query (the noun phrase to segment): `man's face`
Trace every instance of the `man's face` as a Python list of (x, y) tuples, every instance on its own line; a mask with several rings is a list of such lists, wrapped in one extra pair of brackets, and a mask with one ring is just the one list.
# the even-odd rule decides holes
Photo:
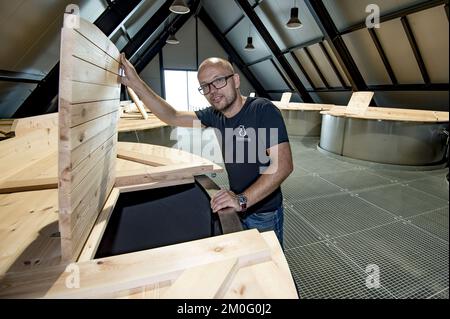
[[(236, 101), (237, 95), (236, 91), (237, 87), (236, 79), (237, 75), (233, 75), (226, 80), (227, 82), (225, 86), (221, 88), (216, 89), (213, 84), (209, 84), (209, 92), (205, 96), (209, 103), (217, 110), (221, 112), (224, 112), (231, 107), (232, 104)], [(228, 70), (219, 66), (207, 66), (201, 70), (198, 75), (198, 78), (200, 85), (210, 83), (220, 78), (231, 75), (233, 73)]]

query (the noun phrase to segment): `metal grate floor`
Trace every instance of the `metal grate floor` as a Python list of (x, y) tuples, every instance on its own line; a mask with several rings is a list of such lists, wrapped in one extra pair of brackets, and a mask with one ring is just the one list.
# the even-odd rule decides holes
[[(300, 298), (433, 298), (448, 299), (449, 215), (448, 185), (445, 179), (448, 169), (430, 171), (406, 170), (390, 170), (376, 164), (359, 161), (350, 162), (328, 157), (316, 150), (318, 138), (290, 137), (296, 171), (282, 185), (285, 210), (285, 254), (298, 287)], [(367, 265), (378, 265), (380, 286), (371, 288), (365, 284), (369, 274)]]

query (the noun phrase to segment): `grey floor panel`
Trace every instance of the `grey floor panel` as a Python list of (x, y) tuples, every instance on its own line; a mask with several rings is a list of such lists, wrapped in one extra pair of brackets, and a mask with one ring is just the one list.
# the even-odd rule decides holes
[(391, 224), (355, 234), (335, 239), (334, 245), (364, 270), (368, 265), (376, 264), (380, 270), (380, 279), (381, 285), (398, 298), (427, 298), (439, 292), (448, 287), (448, 241), (447, 243), (416, 228), (401, 222)]
[(323, 174), (318, 174), (323, 178), (328, 181), (339, 186), (340, 187), (351, 191), (369, 188), (382, 185), (387, 185), (391, 183), (389, 179), (374, 174), (363, 169), (354, 169), (354, 170), (342, 172)]
[(289, 177), (291, 178), (295, 177), (299, 177), (312, 174), (308, 171), (300, 167), (298, 167), (294, 165), (294, 170)]
[(445, 200), (449, 201), (449, 187), (446, 181), (446, 179), (441, 176), (432, 176), (434, 177), (429, 177), (425, 179), (414, 181), (409, 183), (409, 186), (425, 192), (438, 197)]
[(354, 169), (358, 166), (336, 160), (323, 157), (317, 157), (319, 158), (302, 161), (301, 160), (296, 163), (299, 166), (311, 172), (322, 174), (337, 172), (344, 171), (348, 171)]
[(331, 245), (322, 242), (286, 251), (285, 255), (298, 288), (300, 298), (307, 299), (338, 299), (393, 298), (385, 289), (370, 289), (366, 287), (364, 273), (355, 267)]
[(346, 193), (322, 198), (297, 202), (293, 203), (293, 208), (303, 217), (307, 220), (322, 234), (331, 238), (348, 234), (360, 231), (384, 224), (391, 223), (396, 221), (395, 216), (373, 206), (352, 195)]
[(430, 297), (430, 299), (449, 299), (449, 288), (447, 287), (446, 289)]
[(360, 197), (400, 217), (407, 217), (416, 215), (446, 206), (449, 203), (446, 201), (417, 190), (404, 184), (395, 184), (393, 185), (379, 188), (366, 191), (362, 191), (358, 193)]
[(316, 137), (296, 137), (290, 136), (289, 138), (291, 143), (298, 147), (301, 147), (311, 149), (316, 149), (318, 144), (319, 144), (320, 138)]
[(301, 162), (314, 160), (315, 161), (318, 159), (328, 160), (326, 159), (329, 159), (317, 151), (315, 150), (308, 151), (300, 150), (293, 150), (292, 152), (293, 158), (296, 162), (301, 163)]
[(297, 247), (306, 245), (325, 240), (318, 232), (316, 232), (313, 228), (309, 226), (307, 222), (301, 219), (287, 204), (284, 208), (284, 248), (289, 249)]
[(392, 182), (394, 183), (399, 182), (404, 182), (418, 179), (422, 179), (426, 177), (428, 177), (427, 176), (426, 172), (416, 171), (391, 170), (381, 169), (377, 169), (369, 168), (368, 171), (374, 174), (387, 178)]
[(293, 202), (310, 198), (318, 197), (322, 196), (341, 192), (340, 188), (329, 183), (320, 178), (318, 175), (310, 175), (312, 174), (298, 177), (289, 177), (282, 185), (282, 189), (283, 195), (288, 201)]
[(449, 241), (449, 206), (430, 212), (414, 216), (408, 219), (415, 225), (435, 235), (444, 240)]
[[(302, 298), (423, 298), (448, 299), (448, 215), (448, 186), (444, 180), (449, 168), (433, 171), (390, 169), (375, 163), (360, 161), (349, 161), (333, 158), (317, 151), (318, 138), (302, 137), (290, 137), (295, 170), (282, 186), (285, 201), (284, 244), (288, 262)], [(365, 266), (376, 263), (381, 268), (381, 289), (368, 289), (365, 284), (366, 277)], [(228, 188), (228, 179), (225, 171), (212, 178), (219, 186)]]

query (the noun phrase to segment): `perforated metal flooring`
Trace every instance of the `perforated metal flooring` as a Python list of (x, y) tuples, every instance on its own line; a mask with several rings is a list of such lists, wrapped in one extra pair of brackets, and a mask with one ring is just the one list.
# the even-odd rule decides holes
[[(294, 159), (295, 171), (282, 185), (285, 210), (284, 236), (286, 257), (302, 298), (449, 298), (449, 240), (449, 200), (448, 185), (445, 178), (449, 168), (433, 171), (403, 170), (392, 170), (380, 165), (359, 161), (350, 162), (325, 156), (316, 149), (318, 142), (317, 138), (290, 137)], [(213, 178), (221, 186), (227, 187), (227, 176), (223, 172)]]

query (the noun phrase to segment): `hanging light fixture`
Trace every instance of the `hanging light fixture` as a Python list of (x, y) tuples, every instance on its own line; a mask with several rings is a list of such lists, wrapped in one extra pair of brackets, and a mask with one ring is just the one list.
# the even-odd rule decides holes
[(247, 43), (244, 49), (244, 50), (248, 51), (255, 50), (255, 48), (253, 44), (253, 39), (251, 35), (251, 24), (249, 24), (249, 35), (247, 39)]
[(174, 0), (172, 4), (169, 9), (174, 13), (179, 14), (185, 14), (190, 12), (190, 10), (188, 6), (186, 4), (184, 0)]
[(253, 50), (256, 48), (254, 47), (252, 37), (248, 37), (247, 39), (247, 43), (244, 49), (248, 51)]
[(294, 7), (291, 8), (291, 13), (289, 21), (286, 23), (286, 27), (289, 29), (297, 29), (302, 27), (303, 26), (301, 22), (298, 17), (299, 13), (299, 10), (297, 6), (296, 5), (296, 1), (294, 0)]
[(166, 41), (167, 44), (173, 44), (175, 45), (180, 43), (180, 41), (176, 38), (174, 33), (172, 32), (174, 31), (171, 31), (169, 36)]

